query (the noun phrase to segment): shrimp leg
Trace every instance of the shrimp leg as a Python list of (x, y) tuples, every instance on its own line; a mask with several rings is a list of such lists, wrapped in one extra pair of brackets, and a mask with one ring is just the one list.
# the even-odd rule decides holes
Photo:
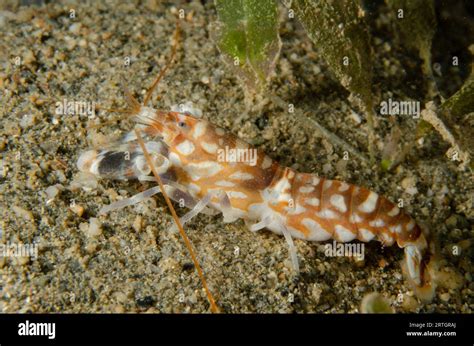
[[(125, 207), (137, 204), (143, 201), (152, 196), (161, 192), (159, 186), (156, 186), (135, 195), (129, 198), (117, 201), (103, 207), (98, 213), (102, 215), (115, 210), (121, 209)], [(161, 177), (166, 189), (168, 190), (170, 198), (176, 202), (180, 202), (183, 201), (185, 206), (189, 208), (194, 208), (197, 203), (193, 197), (181, 189), (179, 185), (174, 182), (163, 177)]]
[[(221, 190), (222, 191), (208, 193), (200, 200), (195, 204), (189, 212), (179, 218), (182, 225), (188, 222), (197, 215), (205, 210), (211, 203), (213, 198), (218, 197), (218, 204), (223, 214), (225, 223), (229, 223), (235, 221), (236, 218), (232, 215), (232, 211), (229, 197), (225, 191)], [(172, 225), (172, 229), (176, 229), (176, 225)]]

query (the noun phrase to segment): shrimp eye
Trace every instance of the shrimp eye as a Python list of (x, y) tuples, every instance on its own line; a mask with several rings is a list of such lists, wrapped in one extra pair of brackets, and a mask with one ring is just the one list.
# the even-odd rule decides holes
[(186, 127), (186, 123), (182, 121), (179, 121), (178, 124), (179, 127), (184, 128)]

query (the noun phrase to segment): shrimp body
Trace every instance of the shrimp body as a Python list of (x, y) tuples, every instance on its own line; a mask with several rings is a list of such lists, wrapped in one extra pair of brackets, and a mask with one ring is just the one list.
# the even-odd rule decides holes
[[(424, 300), (431, 300), (435, 287), (430, 273), (433, 249), (427, 239), (427, 231), (422, 229), (415, 221), (387, 199), (362, 187), (305, 173), (299, 173), (289, 168), (281, 166), (261, 151), (253, 148), (244, 141), (203, 119), (199, 119), (187, 113), (161, 111), (142, 106), (136, 116), (145, 135), (157, 142), (155, 153), (168, 160), (161, 171), (195, 201), (208, 200), (208, 206), (224, 214), (224, 221), (230, 222), (238, 218), (243, 218), (252, 230), (266, 228), (289, 239), (294, 238), (312, 241), (326, 241), (332, 239), (340, 242), (380, 240), (386, 247), (396, 243), (405, 250), (404, 271), (416, 294)], [(83, 154), (80, 168), (101, 176), (100, 171), (93, 171), (90, 167), (97, 167), (98, 155), (90, 155), (86, 159)]]

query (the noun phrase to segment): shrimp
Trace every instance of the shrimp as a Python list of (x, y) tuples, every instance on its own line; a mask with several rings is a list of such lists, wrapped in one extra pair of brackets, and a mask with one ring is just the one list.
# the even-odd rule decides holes
[[(295, 272), (299, 272), (297, 253), (293, 238), (320, 242), (332, 239), (342, 242), (379, 240), (385, 247), (396, 244), (406, 253), (401, 266), (409, 284), (422, 301), (432, 301), (436, 287), (434, 277), (436, 267), (434, 243), (430, 239), (428, 230), (418, 224), (400, 208), (386, 198), (368, 189), (340, 181), (327, 179), (314, 174), (298, 173), (290, 168), (281, 166), (262, 151), (251, 146), (231, 133), (187, 111), (165, 111), (146, 106), (154, 89), (174, 59), (179, 33), (178, 25), (170, 59), (149, 89), (141, 106), (127, 91), (128, 111), (138, 124), (134, 127), (144, 135), (144, 145), (151, 158), (151, 162), (164, 185), (166, 194), (172, 199), (191, 210), (179, 219), (183, 225), (201, 212), (212, 215), (222, 212), (224, 222), (229, 223), (241, 218), (252, 232), (267, 229), (285, 237)], [(78, 170), (109, 179), (154, 181), (142, 148), (138, 145), (135, 131), (131, 131), (118, 142), (99, 150), (89, 150), (81, 154), (77, 162)], [(101, 214), (138, 203), (161, 191), (157, 187), (153, 187), (128, 199), (118, 201), (100, 209)]]
[[(378, 240), (385, 246), (391, 246), (396, 242), (404, 251), (403, 271), (418, 297), (426, 301), (432, 300), (435, 286), (432, 276), (434, 251), (427, 230), (421, 227), (401, 209), (386, 198), (365, 188), (307, 173), (299, 173), (287, 167), (283, 167), (264, 153), (231, 134), (207, 121), (196, 117), (189, 113), (157, 110), (143, 106), (136, 113), (137, 126), (146, 134), (146, 145), (171, 198), (176, 201), (186, 201), (185, 205), (192, 210), (180, 218), (183, 224), (199, 213), (211, 209), (223, 214), (224, 222), (232, 222), (239, 218), (243, 218), (251, 231), (266, 229), (284, 236), (289, 245), (291, 258), (296, 271), (298, 271), (298, 262), (293, 238), (320, 242), (332, 239), (341, 242)], [(117, 146), (99, 151), (88, 151), (79, 156), (78, 169), (106, 178), (151, 180), (150, 171), (132, 131)], [(136, 203), (158, 192), (156, 187), (128, 200), (116, 202), (101, 211), (105, 212)]]

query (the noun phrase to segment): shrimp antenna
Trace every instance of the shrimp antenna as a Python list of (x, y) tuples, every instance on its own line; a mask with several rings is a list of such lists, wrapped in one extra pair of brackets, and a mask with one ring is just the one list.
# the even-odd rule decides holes
[(151, 86), (148, 90), (146, 94), (145, 98), (143, 102), (143, 106), (146, 106), (152, 95), (152, 94), (156, 87), (171, 65), (176, 55), (180, 34), (179, 20), (177, 18), (175, 32), (173, 36), (173, 42), (172, 47), (171, 54), (168, 60), (168, 61), (164, 67), (160, 72)]
[(139, 112), (141, 107), (139, 102), (137, 100), (132, 94), (127, 87), (125, 83), (125, 82), (122, 81), (122, 86), (124, 90), (125, 99), (128, 106), (127, 111), (128, 114), (135, 114)]
[(206, 292), (207, 297), (210, 304), (210, 308), (213, 313), (219, 313), (220, 311), (210, 290), (208, 286), (203, 272), (199, 264), (196, 254), (188, 237), (185, 232), (178, 216), (167, 194), (162, 181), (153, 164), (153, 163), (142, 138), (139, 130), (135, 128), (135, 133), (139, 144), (142, 150), (146, 160), (158, 184), (163, 195), (174, 220), (182, 237), (191, 257), (194, 264), (199, 277)]
[[(140, 109), (140, 104), (134, 96), (130, 92), (126, 85), (125, 80), (124, 82), (123, 77), (121, 83), (124, 91), (125, 99), (128, 107), (119, 109), (115, 108), (107, 108), (100, 105), (95, 106), (100, 110), (104, 110), (110, 112), (119, 113), (124, 114), (129, 116), (138, 113)], [(109, 120), (99, 124), (94, 125), (90, 125), (89, 128), (99, 128), (107, 125), (114, 124), (117, 120)]]

